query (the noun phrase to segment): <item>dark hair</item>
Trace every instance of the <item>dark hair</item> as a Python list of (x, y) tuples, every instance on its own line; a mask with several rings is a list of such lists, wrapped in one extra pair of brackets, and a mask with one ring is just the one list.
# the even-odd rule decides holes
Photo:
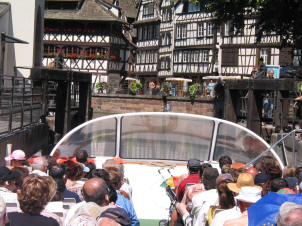
[[(16, 173), (17, 176), (18, 174), (18, 177), (17, 177), (13, 180), (8, 183), (12, 184), (13, 182), (16, 187), (16, 189), (21, 189), (21, 187), (23, 183), (24, 178), (28, 176), (29, 174), (29, 172), (27, 168), (23, 167), (14, 167), (12, 171)], [(15, 192), (14, 190), (13, 192)]]
[(230, 164), (231, 165), (232, 164), (232, 160), (229, 156), (225, 155), (226, 156), (221, 156), (218, 161), (219, 163), (220, 169), (222, 169), (223, 165)]
[(20, 207), (23, 212), (31, 215), (35, 215), (40, 214), (40, 213), (44, 208), (44, 206), (48, 203), (49, 199), (49, 195), (50, 191), (48, 185), (44, 179), (43, 181), (43, 177), (39, 176), (36, 176), (26, 179), (21, 188), (21, 190), (18, 194), (18, 200), (20, 204)]
[(222, 209), (229, 209), (234, 207), (235, 206), (235, 202), (233, 192), (228, 189), (227, 184), (229, 182), (223, 181), (217, 185), (217, 189), (219, 196), (219, 208)]
[(190, 167), (188, 168), (189, 170), (190, 175), (191, 174), (195, 174), (199, 173), (200, 167)]
[(270, 169), (274, 167), (276, 165), (275, 162), (274, 158), (271, 156), (263, 156), (261, 159), (261, 169), (262, 173), (269, 174), (270, 174)]
[(57, 163), (56, 162), (56, 158), (53, 156), (44, 156), (47, 162), (47, 169), (49, 169), (52, 165), (56, 165)]
[(76, 155), (76, 161), (80, 163), (86, 163), (88, 158), (88, 154), (86, 150), (79, 150), (77, 151), (75, 157)]
[(113, 187), (110, 181), (110, 177), (108, 172), (106, 170), (102, 169), (95, 169), (91, 171), (91, 177), (88, 179), (95, 178), (101, 178), (106, 182), (109, 189), (109, 201), (112, 202), (116, 202), (117, 198), (117, 194), (115, 189)]
[(82, 166), (77, 163), (74, 162), (70, 160), (68, 160), (62, 164), (65, 168), (65, 174), (68, 179), (73, 180), (79, 180), (81, 177), (83, 173)]
[(270, 186), (270, 191), (272, 192), (276, 192), (281, 189), (284, 188), (288, 187), (288, 184), (286, 180), (282, 178), (276, 178), (272, 180)]
[(89, 173), (85, 175), (85, 178), (89, 178), (90, 176), (90, 172), (91, 174), (92, 170), (96, 169), (96, 167), (95, 163), (91, 162), (87, 162), (86, 161), (85, 166), (89, 168)]
[(59, 178), (59, 179), (63, 178), (65, 173), (65, 169), (62, 165), (58, 164), (54, 164), (56, 165), (52, 165), (49, 169), (49, 176), (53, 177), (55, 179)]
[(63, 201), (64, 197), (64, 193), (66, 189), (65, 183), (63, 179), (61, 178), (54, 178), (55, 181), (57, 186), (56, 185), (57, 190), (56, 188), (56, 193), (52, 200), (53, 201)]
[(108, 193), (108, 189), (107, 182), (106, 184), (105, 181), (102, 183), (98, 183), (98, 185), (94, 190), (91, 195), (88, 195), (85, 189), (85, 184), (83, 187), (82, 191), (84, 199), (87, 202), (93, 202), (101, 206), (104, 202), (105, 201), (105, 197)]
[(208, 168), (212, 168), (212, 165), (209, 163), (203, 163), (200, 167), (199, 173), (200, 179), (202, 177), (204, 170), (204, 169)]

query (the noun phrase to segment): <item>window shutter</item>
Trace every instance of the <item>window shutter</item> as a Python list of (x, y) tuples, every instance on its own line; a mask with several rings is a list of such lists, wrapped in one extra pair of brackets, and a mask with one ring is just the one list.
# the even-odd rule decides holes
[(220, 27), (220, 34), (221, 36), (225, 36), (225, 24), (222, 24)]
[(269, 66), (271, 63), (271, 48), (268, 49), (267, 63)]
[(170, 61), (171, 61), (169, 57), (167, 57), (167, 65), (168, 65), (167, 69), (170, 69)]
[(286, 66), (291, 65), (293, 61), (292, 50), (291, 48), (282, 48), (281, 50), (280, 48), (279, 59), (279, 65), (282, 66)]

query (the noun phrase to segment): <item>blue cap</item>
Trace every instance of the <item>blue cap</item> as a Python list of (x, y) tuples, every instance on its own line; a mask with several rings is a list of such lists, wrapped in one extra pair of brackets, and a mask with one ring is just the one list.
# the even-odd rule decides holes
[(262, 185), (267, 181), (269, 180), (269, 175), (261, 173), (260, 173), (256, 175), (254, 179), (255, 186), (256, 185), (260, 186)]

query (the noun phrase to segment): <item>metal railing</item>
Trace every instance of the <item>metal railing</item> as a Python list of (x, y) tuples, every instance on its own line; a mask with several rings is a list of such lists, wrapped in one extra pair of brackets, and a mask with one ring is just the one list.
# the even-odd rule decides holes
[[(0, 77), (1, 81), (0, 92), (0, 136), (3, 135), (8, 134), (14, 131), (39, 122), (41, 117), (42, 109), (42, 87), (38, 85), (34, 85), (33, 80), (18, 75), (18, 68), (15, 68), (15, 72), (14, 75), (4, 75)], [(29, 69), (27, 68), (21, 68), (24, 69)]]

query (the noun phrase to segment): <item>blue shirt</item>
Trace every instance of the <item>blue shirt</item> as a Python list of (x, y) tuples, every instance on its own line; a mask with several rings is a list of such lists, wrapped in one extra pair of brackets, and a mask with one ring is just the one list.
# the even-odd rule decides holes
[(76, 202), (77, 203), (81, 202), (80, 198), (78, 194), (74, 192), (72, 192), (66, 189), (64, 192), (63, 197), (66, 198), (74, 198)]
[(116, 204), (123, 208), (126, 211), (129, 216), (131, 220), (131, 226), (139, 226), (140, 224), (138, 219), (136, 215), (136, 213), (132, 204), (128, 199), (121, 195), (119, 191), (115, 191), (117, 192), (117, 199)]

